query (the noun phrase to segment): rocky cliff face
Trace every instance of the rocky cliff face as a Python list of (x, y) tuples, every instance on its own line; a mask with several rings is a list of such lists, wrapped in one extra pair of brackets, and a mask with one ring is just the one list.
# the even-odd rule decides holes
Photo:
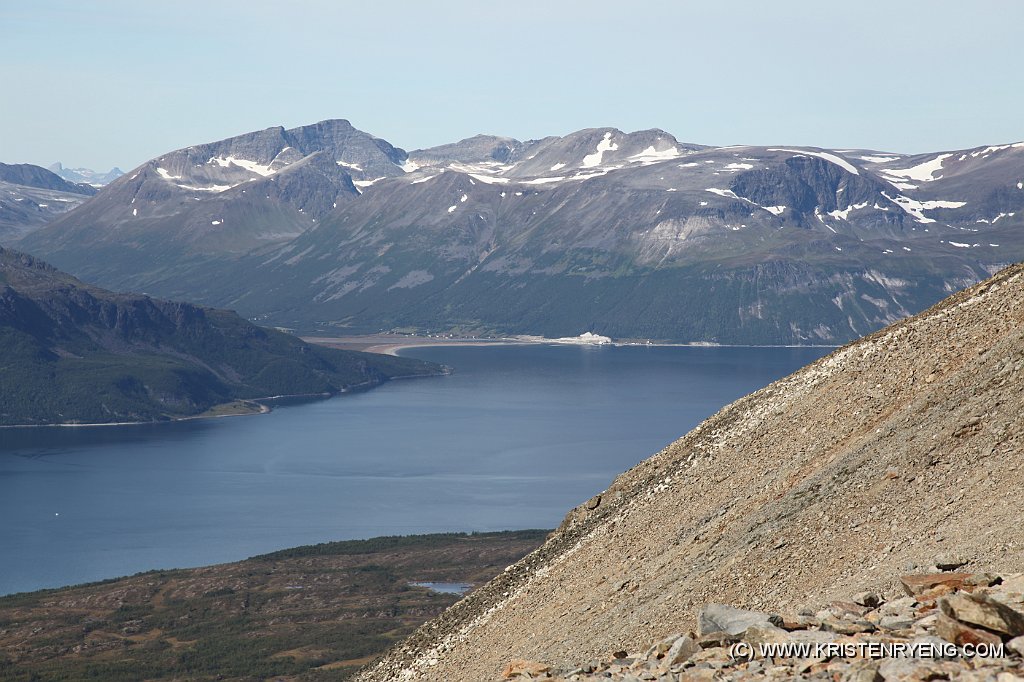
[(1024, 570), (1024, 525), (1015, 492), (1024, 481), (1024, 266), (1014, 266), (928, 310), (845, 347), (782, 380), (733, 403), (670, 446), (616, 479), (609, 488), (572, 511), (545, 545), (428, 625), (360, 678), (364, 680), (496, 680), (509, 660), (524, 659), (567, 669), (623, 650), (641, 652), (671, 633), (697, 629), (696, 616), (709, 601), (776, 613), (792, 613), (804, 606), (818, 607), (868, 589), (890, 599), (901, 593), (900, 577), (914, 567), (930, 567), (952, 553), (965, 572), (1018, 573)]

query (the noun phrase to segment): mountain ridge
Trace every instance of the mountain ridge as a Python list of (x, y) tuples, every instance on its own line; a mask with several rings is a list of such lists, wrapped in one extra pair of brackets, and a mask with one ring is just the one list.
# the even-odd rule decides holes
[(338, 120), (290, 130), (272, 128), (163, 155), (103, 190), (99, 197), (18, 243), (82, 277), (104, 284), (235, 308), (249, 317), (312, 333), (369, 333), (390, 330), (489, 335), (520, 333), (559, 337), (588, 331), (615, 337), (663, 341), (771, 344), (838, 344), (880, 328), (1024, 258), (1024, 142), (921, 155), (780, 145), (716, 147), (685, 143), (658, 128), (630, 133), (599, 127), (527, 142), (488, 134), (409, 153)]
[(65, 168), (62, 163), (58, 161), (47, 167), (48, 170), (58, 175), (65, 180), (76, 183), (83, 183), (95, 187), (100, 187), (108, 184), (125, 173), (122, 170), (115, 166), (105, 173), (82, 167), (76, 168)]
[(94, 187), (84, 184), (70, 182), (46, 169), (30, 164), (12, 164), (0, 163), (0, 239), (6, 242), (38, 228), (79, 205), (98, 192)]

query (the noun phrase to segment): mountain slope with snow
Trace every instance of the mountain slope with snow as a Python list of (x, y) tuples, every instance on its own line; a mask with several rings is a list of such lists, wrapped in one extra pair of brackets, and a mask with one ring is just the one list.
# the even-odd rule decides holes
[(92, 186), (69, 182), (48, 170), (29, 164), (10, 164), (0, 163), (0, 239), (4, 242), (11, 241), (50, 222), (79, 205), (97, 192)]
[(561, 338), (587, 331), (618, 338), (731, 343), (835, 343), (855, 338), (917, 311), (1024, 256), (1024, 143), (912, 156), (867, 150), (834, 150), (786, 145), (714, 147), (683, 143), (661, 129), (627, 133), (607, 127), (529, 141), (483, 135), (409, 154), (340, 120), (290, 130), (275, 128), (171, 153), (147, 163), (104, 189), (98, 197), (20, 244), (89, 280), (232, 307), (262, 321), (319, 332), (369, 332), (392, 328), (471, 333), (529, 333)]

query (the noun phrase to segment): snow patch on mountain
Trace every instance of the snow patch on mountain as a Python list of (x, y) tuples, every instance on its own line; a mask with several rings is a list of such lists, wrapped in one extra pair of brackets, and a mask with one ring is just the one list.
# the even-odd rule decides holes
[(172, 175), (165, 169), (159, 166), (156, 170), (159, 175), (164, 179), (169, 181), (178, 180), (182, 179), (182, 176), (176, 176)]
[(768, 151), (788, 152), (798, 155), (814, 156), (830, 162), (841, 167), (852, 174), (859, 175), (859, 170), (849, 162), (836, 155), (825, 152), (783, 148), (769, 148)]
[(960, 208), (968, 203), (961, 201), (945, 201), (941, 200), (921, 201), (917, 201), (903, 195), (898, 195), (894, 198), (889, 196), (883, 192), (883, 196), (897, 204), (908, 214), (915, 218), (917, 222), (924, 224), (937, 222), (934, 219), (926, 217), (922, 212), (926, 210), (931, 210), (939, 208)]
[(918, 185), (900, 181), (900, 180), (893, 178), (883, 177), (887, 182), (896, 188), (902, 191), (910, 191), (918, 189)]
[(727, 189), (711, 188), (707, 188), (705, 191), (713, 193), (720, 196), (729, 198), (738, 199), (742, 199), (731, 190)]
[(171, 175), (167, 170), (161, 167), (157, 167), (156, 171), (161, 178), (180, 188), (192, 191), (209, 192), (222, 192), (232, 188), (237, 185), (224, 185), (198, 186), (175, 182), (174, 181), (182, 179), (182, 176)]
[(874, 164), (886, 163), (899, 160), (902, 157), (896, 156), (868, 155), (858, 157), (859, 159)]
[(208, 164), (215, 164), (221, 167), (228, 167), (234, 165), (267, 178), (278, 171), (271, 169), (269, 165), (262, 164), (258, 162), (246, 159), (238, 158), (231, 155), (226, 157), (213, 157), (209, 159)]
[(604, 152), (618, 150), (618, 145), (611, 141), (612, 136), (612, 132), (606, 132), (602, 140), (598, 144), (594, 153), (586, 156), (582, 159), (581, 167), (588, 168), (594, 167), (600, 165)]
[[(924, 162), (912, 167), (904, 169), (883, 169), (882, 172), (884, 176), (891, 176), (924, 182), (928, 182), (941, 179), (941, 175), (936, 178), (934, 174), (941, 170), (943, 166), (943, 162), (954, 154), (948, 153), (939, 155), (933, 159)], [(885, 178), (891, 181), (890, 177)]]
[(857, 204), (851, 205), (845, 209), (828, 212), (828, 215), (838, 219), (847, 220), (851, 211), (858, 210), (868, 207), (869, 203), (867, 202)]
[[(509, 178), (491, 176), (478, 174), (470, 173), (470, 177), (485, 184), (506, 184), (510, 182)], [(416, 182), (423, 182), (423, 180), (417, 180)]]
[(970, 153), (971, 158), (985, 157), (993, 153), (1013, 148), (1020, 148), (1024, 147), (1024, 142), (1019, 142), (1017, 143), (994, 146), (990, 146), (978, 151)]
[(635, 163), (655, 163), (678, 158), (681, 154), (678, 148), (674, 147), (659, 151), (652, 145), (637, 154), (628, 157), (628, 161)]

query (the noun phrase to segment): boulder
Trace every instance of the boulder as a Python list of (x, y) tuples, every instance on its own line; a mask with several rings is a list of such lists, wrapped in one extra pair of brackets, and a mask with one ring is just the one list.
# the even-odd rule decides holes
[(756, 624), (750, 626), (740, 634), (741, 640), (751, 644), (780, 643), (790, 641), (790, 633), (783, 629), (770, 624)]
[(990, 645), (998, 645), (1002, 642), (999, 636), (983, 630), (966, 625), (944, 614), (939, 614), (935, 623), (935, 631), (938, 636), (947, 641), (960, 646), (968, 644), (973, 645), (983, 644)]
[(677, 638), (665, 655), (665, 660), (669, 666), (684, 662), (696, 653), (702, 650), (699, 644), (689, 636), (684, 635)]
[(701, 609), (698, 620), (698, 632), (702, 637), (713, 632), (724, 632), (730, 635), (739, 635), (752, 626), (757, 625), (779, 626), (783, 624), (781, 617), (761, 612), (740, 609), (725, 605), (712, 603), (705, 606)]
[(959, 593), (940, 600), (939, 606), (943, 614), (962, 622), (980, 626), (989, 630), (1014, 637), (1024, 635), (1024, 614), (984, 593)]
[(945, 585), (954, 589), (960, 588), (971, 574), (963, 573), (930, 573), (901, 576), (900, 581), (908, 595), (915, 597), (927, 591), (932, 590), (941, 585)]
[(947, 554), (943, 554), (935, 557), (934, 564), (940, 571), (952, 571), (965, 565), (969, 562), (961, 557)]
[(858, 605), (870, 608), (874, 608), (880, 605), (881, 601), (878, 595), (869, 591), (865, 591), (857, 594), (852, 597), (852, 601)]
[(550, 666), (539, 662), (522, 660), (512, 660), (507, 664), (502, 673), (503, 679), (512, 679), (518, 677), (538, 677), (550, 671)]

